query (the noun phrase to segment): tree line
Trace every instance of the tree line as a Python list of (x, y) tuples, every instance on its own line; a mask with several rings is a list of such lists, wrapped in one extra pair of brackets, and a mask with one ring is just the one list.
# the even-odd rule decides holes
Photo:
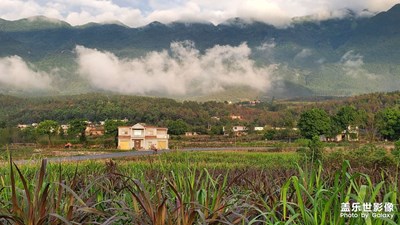
[[(116, 119), (128, 118), (130, 126), (138, 122), (159, 126), (168, 127), (171, 134), (180, 135), (187, 131), (192, 131), (204, 134), (222, 134), (222, 127), (227, 128), (238, 125), (248, 126), (249, 130), (256, 126), (262, 126), (292, 128), (299, 127), (302, 137), (311, 138), (316, 135), (334, 136), (344, 130), (349, 126), (358, 126), (362, 131), (365, 139), (374, 140), (379, 138), (391, 140), (397, 140), (400, 136), (400, 112), (399, 107), (400, 91), (391, 93), (378, 93), (316, 102), (270, 101), (265, 101), (255, 106), (244, 106), (240, 104), (230, 104), (212, 101), (208, 102), (180, 101), (163, 98), (97, 94), (88, 94), (69, 96), (26, 98), (21, 98), (4, 95), (0, 95), (0, 144), (16, 142), (28, 142), (38, 136), (49, 136), (46, 132), (39, 129), (34, 132), (30, 128), (23, 131), (16, 129), (16, 124), (53, 121), (59, 124), (71, 124), (71, 130), (69, 135), (80, 135), (81, 141), (85, 142), (80, 123), (85, 120), (96, 121), (109, 121), (105, 128), (107, 137), (114, 137), (117, 125), (110, 122)], [(283, 139), (289, 136), (298, 137), (298, 134), (290, 129), (272, 132), (267, 135), (268, 139)], [(229, 115), (241, 115), (242, 120), (232, 120)]]

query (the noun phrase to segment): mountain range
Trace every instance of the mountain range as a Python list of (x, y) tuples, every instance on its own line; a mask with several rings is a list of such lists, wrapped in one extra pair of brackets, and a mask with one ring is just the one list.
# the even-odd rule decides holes
[[(268, 68), (268, 86), (255, 88), (250, 83), (241, 87), (236, 83), (225, 85), (209, 93), (207, 91), (178, 93), (151, 89), (137, 92), (133, 91), (128, 94), (173, 96), (177, 98), (211, 100), (241, 99), (272, 96), (283, 97), (311, 96), (315, 95), (332, 96), (345, 96), (371, 92), (398, 90), (400, 85), (400, 28), (400, 4), (384, 12), (368, 17), (358, 17), (348, 9), (347, 16), (319, 21), (307, 17), (294, 19), (292, 23), (285, 27), (276, 27), (265, 23), (234, 18), (217, 25), (206, 22), (175, 22), (168, 24), (153, 22), (143, 27), (131, 28), (117, 22), (106, 24), (91, 23), (81, 26), (72, 26), (65, 22), (40, 16), (13, 21), (0, 19), (0, 73), (0, 84), (2, 93), (19, 95), (36, 93), (43, 94), (71, 94), (95, 91), (116, 92), (124, 92), (102, 86), (81, 75), (82, 60), (77, 59), (77, 46), (110, 55), (111, 59), (122, 60), (116, 64), (136, 59), (134, 62), (147, 60), (150, 54), (156, 52), (172, 55), (169, 59), (175, 59), (172, 43), (185, 43), (180, 47), (194, 49), (198, 58), (216, 51), (215, 46), (227, 46), (236, 47), (244, 44), (251, 52), (243, 54), (255, 68)], [(7, 76), (18, 76), (5, 69), (5, 59), (10, 60), (13, 56), (24, 62), (34, 74), (45, 74), (51, 78), (52, 89), (32, 91), (9, 82)], [(234, 55), (224, 59), (233, 60), (233, 66), (243, 59)], [(202, 80), (197, 76), (198, 81), (189, 83), (195, 85)]]

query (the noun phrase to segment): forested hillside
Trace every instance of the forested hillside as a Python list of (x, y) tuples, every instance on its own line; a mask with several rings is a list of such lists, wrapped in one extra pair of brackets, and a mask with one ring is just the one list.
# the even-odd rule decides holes
[[(232, 104), (225, 102), (210, 101), (201, 103), (192, 101), (179, 102), (173, 99), (101, 94), (97, 93), (69, 96), (24, 98), (0, 95), (0, 143), (35, 142), (36, 138), (41, 135), (38, 128), (32, 128), (31, 124), (35, 123), (40, 125), (51, 122), (58, 125), (65, 124), (76, 124), (85, 121), (90, 121), (96, 124), (104, 120), (108, 138), (116, 134), (116, 127), (124, 124), (129, 125), (141, 123), (168, 127), (170, 135), (181, 135), (188, 131), (211, 135), (233, 134), (232, 130), (234, 126), (245, 126), (247, 132), (253, 134), (252, 138), (259, 140), (289, 140), (298, 138), (302, 136), (309, 138), (316, 135), (324, 135), (328, 137), (334, 137), (350, 126), (354, 128), (360, 129), (360, 139), (369, 141), (386, 139), (393, 140), (400, 138), (400, 91), (391, 93), (377, 93), (352, 97), (332, 98), (325, 97), (289, 100), (277, 100), (273, 98), (263, 101), (248, 101)], [(18, 124), (24, 125), (30, 129), (17, 129)], [(255, 131), (254, 127), (264, 127), (263, 131)]]
[[(370, 17), (359, 17), (349, 10), (343, 17), (319, 21), (302, 18), (294, 19), (290, 25), (285, 27), (277, 27), (257, 21), (246, 21), (239, 18), (234, 18), (221, 24), (172, 22), (168, 24), (154, 22), (142, 27), (132, 28), (119, 24), (96, 24), (92, 23), (82, 26), (72, 26), (64, 22), (42, 17), (38, 17), (14, 21), (0, 20), (0, 63), (4, 63), (3, 74), (9, 74), (0, 79), (1, 93), (13, 95), (62, 95), (104, 91), (113, 93), (207, 100), (250, 99), (255, 96), (280, 97), (311, 96), (317, 95), (332, 96), (348, 96), (364, 93), (394, 91), (398, 90), (400, 69), (399, 34), (400, 5), (396, 5), (389, 10)], [(24, 78), (33, 82), (17, 83), (7, 78), (17, 76), (11, 68), (24, 67)], [(108, 76), (112, 76), (115, 82), (99, 82)], [(239, 87), (248, 91), (236, 92)], [(177, 83), (180, 89), (170, 87)], [(149, 83), (146, 87), (142, 87), (142, 82)], [(34, 80), (42, 80), (39, 84)], [(103, 63), (96, 63), (101, 59)], [(210, 88), (214, 83), (216, 87)]]
[(126, 118), (132, 123), (143, 122), (156, 125), (163, 125), (168, 120), (176, 120), (181, 119), (194, 126), (206, 126), (211, 121), (211, 117), (219, 117), (224, 121), (232, 114), (241, 114), (248, 121), (260, 119), (262, 123), (267, 123), (266, 118), (262, 116), (264, 110), (242, 107), (220, 102), (208, 102), (202, 103), (190, 101), (179, 102), (175, 100), (163, 98), (140, 97), (134, 96), (107, 95), (95, 93), (80, 95), (52, 97), (22, 98), (18, 98), (4, 95), (0, 95), (0, 118), (8, 124), (13, 125), (20, 123), (31, 123), (38, 122), (49, 119), (64, 123), (76, 118), (85, 119), (92, 121), (103, 121), (107, 119), (122, 119)]
[[(214, 120), (210, 117), (218, 117), (224, 123), (245, 123), (260, 126), (268, 125), (273, 126), (284, 126), (290, 123), (293, 127), (301, 112), (313, 108), (321, 108), (332, 114), (336, 113), (342, 106), (352, 106), (358, 110), (364, 111), (372, 116), (382, 109), (399, 106), (400, 102), (400, 91), (390, 93), (375, 93), (343, 98), (307, 98), (292, 100), (279, 100), (269, 99), (255, 105), (250, 105), (245, 102), (234, 104), (212, 101), (206, 102), (184, 101), (180, 102), (172, 99), (118, 95), (109, 95), (96, 93), (68, 96), (21, 98), (4, 95), (0, 95), (0, 121), (13, 126), (19, 123), (34, 123), (49, 119), (62, 123), (66, 123), (74, 119), (86, 119), (92, 121), (103, 121), (109, 119), (122, 119), (126, 118), (132, 123), (143, 122), (156, 125), (165, 125), (166, 121), (181, 119), (193, 126), (206, 126)], [(230, 121), (230, 115), (242, 115), (243, 121)]]

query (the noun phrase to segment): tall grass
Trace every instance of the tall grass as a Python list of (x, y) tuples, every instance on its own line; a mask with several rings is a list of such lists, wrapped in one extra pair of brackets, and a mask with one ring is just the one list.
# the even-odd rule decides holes
[[(71, 224), (71, 221), (77, 221), (86, 222), (91, 220), (91, 215), (95, 213), (95, 217), (101, 217), (106, 214), (90, 206), (90, 202), (81, 198), (74, 190), (78, 184), (77, 174), (76, 172), (70, 183), (67, 184), (61, 177), (61, 166), (60, 168), (60, 175), (57, 182), (45, 182), (47, 162), (44, 158), (38, 172), (35, 177), (30, 183), (26, 178), (17, 165), (13, 162), (10, 154), (9, 161), (9, 187), (6, 184), (2, 176), (2, 190), (11, 189), (2, 194), (2, 199), (6, 199), (10, 202), (1, 202), (3, 205), (0, 211), (0, 224), (36, 225), (49, 224)], [(16, 170), (19, 179), (16, 179)], [(81, 196), (83, 196), (83, 192), (80, 192)], [(11, 191), (11, 198), (9, 195)]]
[[(121, 161), (110, 161), (105, 164), (87, 162), (79, 166), (71, 164), (50, 165), (44, 160), (38, 170), (31, 166), (19, 167), (13, 163), (11, 156), (9, 168), (0, 174), (0, 224), (150, 224), (154, 225), (229, 224), (372, 224), (399, 224), (398, 174), (374, 168), (356, 171), (346, 160), (337, 169), (335, 164), (318, 163), (305, 166), (287, 167), (285, 163), (279, 164), (282, 158), (269, 158), (274, 166), (259, 166), (267, 160), (256, 158), (269, 155), (245, 153), (226, 155), (222, 154), (198, 155), (192, 159), (194, 155), (178, 153), (129, 163)], [(392, 218), (343, 218), (340, 213), (343, 202), (374, 203), (393, 203), (395, 207)], [(245, 166), (233, 167), (226, 161), (232, 161)], [(257, 165), (250, 167), (243, 160)]]

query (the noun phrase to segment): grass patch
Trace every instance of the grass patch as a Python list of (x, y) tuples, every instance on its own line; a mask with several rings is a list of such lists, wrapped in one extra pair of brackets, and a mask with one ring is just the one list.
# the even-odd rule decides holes
[[(374, 168), (363, 172), (351, 167), (350, 161), (343, 161), (339, 167), (331, 163), (296, 166), (300, 158), (294, 153), (233, 152), (174, 152), (167, 154), (112, 161), (91, 161), (76, 163), (29, 165), (9, 165), (0, 169), (0, 222), (15, 224), (24, 224), (32, 218), (39, 224), (148, 224), (156, 225), (233, 224), (374, 224), (398, 224), (399, 218), (398, 206), (400, 202), (398, 196), (399, 181), (397, 172), (390, 173)], [(371, 202), (392, 203), (395, 207), (391, 218), (345, 218), (339, 215), (341, 204), (347, 202)], [(40, 209), (40, 215), (32, 214), (32, 210)], [(17, 223), (20, 218), (23, 223)]]

